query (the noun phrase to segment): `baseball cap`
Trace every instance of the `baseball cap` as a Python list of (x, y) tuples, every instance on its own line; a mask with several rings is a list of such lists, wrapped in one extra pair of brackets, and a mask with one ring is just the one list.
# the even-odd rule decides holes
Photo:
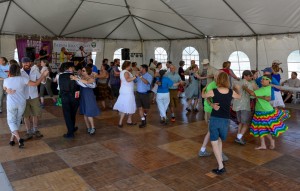
[(265, 72), (269, 72), (272, 73), (273, 72), (271, 68), (269, 67), (266, 68), (261, 71)]
[(21, 60), (22, 63), (31, 62), (31, 59), (27, 57), (23, 57)]

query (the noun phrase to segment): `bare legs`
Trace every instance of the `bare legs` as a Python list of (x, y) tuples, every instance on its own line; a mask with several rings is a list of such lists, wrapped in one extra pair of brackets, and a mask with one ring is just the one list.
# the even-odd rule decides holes
[[(261, 146), (260, 144), (260, 146), (255, 148), (257, 150), (262, 150), (267, 149), (265, 141), (265, 137), (260, 137)], [(269, 139), (270, 142), (270, 146), (269, 149), (275, 149), (275, 141), (269, 133), (268, 135), (265, 136)]]
[[(120, 127), (123, 123), (123, 120), (125, 116), (125, 113), (121, 112), (119, 112), (120, 117), (119, 121), (119, 125)], [(132, 123), (132, 114), (128, 114), (127, 121), (127, 123)]]
[(212, 147), (213, 147), (213, 151), (218, 163), (218, 169), (220, 170), (224, 168), (222, 156), (222, 142), (220, 138), (216, 141), (211, 141)]

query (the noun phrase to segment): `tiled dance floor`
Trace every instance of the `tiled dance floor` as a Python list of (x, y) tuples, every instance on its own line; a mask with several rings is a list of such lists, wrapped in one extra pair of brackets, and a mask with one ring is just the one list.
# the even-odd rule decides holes
[[(121, 129), (117, 127), (118, 119), (117, 112), (110, 110), (103, 111), (95, 120), (97, 131), (93, 137), (86, 134), (83, 117), (78, 115), (77, 122), (79, 129), (74, 140), (67, 140), (62, 137), (66, 130), (60, 107), (46, 106), (43, 110), (40, 122), (40, 130), (45, 136), (41, 139), (35, 139), (25, 142), (25, 149), (20, 149), (16, 146), (12, 147), (8, 145), (10, 133), (7, 126), (5, 113), (0, 115), (0, 161), (6, 175), (15, 191), (46, 191), (50, 190), (57, 191), (86, 191), (91, 190), (110, 191), (139, 191), (143, 190), (164, 191), (176, 190), (181, 191), (204, 190), (277, 190), (300, 191), (300, 110), (291, 110), (292, 117), (288, 120), (289, 130), (276, 140), (276, 150), (253, 150), (258, 144), (258, 140), (248, 135), (246, 137), (247, 142), (245, 146), (237, 145), (234, 141), (237, 128), (231, 127), (228, 138), (224, 145), (224, 151), (230, 159), (226, 163), (227, 173), (220, 176), (213, 175), (210, 171), (217, 166), (214, 156), (200, 159), (197, 154), (208, 127), (203, 120), (202, 112), (196, 113), (186, 113), (183, 107), (178, 108), (177, 121), (163, 127), (159, 122), (159, 116), (156, 105), (152, 105), (151, 111), (148, 118), (148, 126), (142, 130), (135, 126), (125, 126)], [(139, 117), (135, 114), (134, 120), (138, 121)], [(24, 135), (25, 127), (21, 126)], [(208, 148), (211, 151), (210, 144)]]

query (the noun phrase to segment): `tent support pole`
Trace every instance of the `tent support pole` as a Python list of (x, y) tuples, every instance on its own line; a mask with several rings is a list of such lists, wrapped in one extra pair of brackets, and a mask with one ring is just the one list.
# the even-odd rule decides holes
[(13, 0), (12, 0), (14, 3), (16, 5), (25, 13), (40, 25), (43, 27), (52, 34), (52, 35), (57, 36), (56, 34), (44, 25), (30, 14), (18, 4)]
[(210, 49), (210, 38), (207, 37), (206, 39), (207, 43), (207, 55), (209, 60), (211, 60)]
[(258, 71), (258, 34), (256, 37), (256, 71)]
[(141, 41), (142, 38), (141, 35), (139, 31), (133, 18), (132, 14), (130, 10), (130, 8), (127, 2), (127, 0), (124, 0), (124, 1), (126, 5), (126, 7), (128, 11), (134, 25), (137, 32)]
[(6, 19), (8, 13), (12, 0), (10, 0), (6, 11), (5, 14), (5, 16), (4, 16), (2, 24), (0, 29), (0, 33), (2, 33), (2, 32)]
[(104, 39), (103, 52), (103, 60), (105, 57), (105, 50), (106, 46), (105, 48), (106, 43), (106, 39)]
[(202, 35), (206, 35), (204, 33), (197, 28), (191, 23), (181, 15), (169, 5), (163, 0), (159, 0), (171, 10), (184, 21), (193, 28), (197, 31)]

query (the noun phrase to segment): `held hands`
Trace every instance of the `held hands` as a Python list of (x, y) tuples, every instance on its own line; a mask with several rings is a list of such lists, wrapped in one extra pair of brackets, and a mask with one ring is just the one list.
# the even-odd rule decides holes
[(214, 110), (218, 111), (220, 107), (219, 104), (220, 103), (212, 103), (212, 105), (211, 105)]
[(70, 75), (70, 79), (73, 80), (77, 80), (78, 78), (76, 76), (72, 75)]

